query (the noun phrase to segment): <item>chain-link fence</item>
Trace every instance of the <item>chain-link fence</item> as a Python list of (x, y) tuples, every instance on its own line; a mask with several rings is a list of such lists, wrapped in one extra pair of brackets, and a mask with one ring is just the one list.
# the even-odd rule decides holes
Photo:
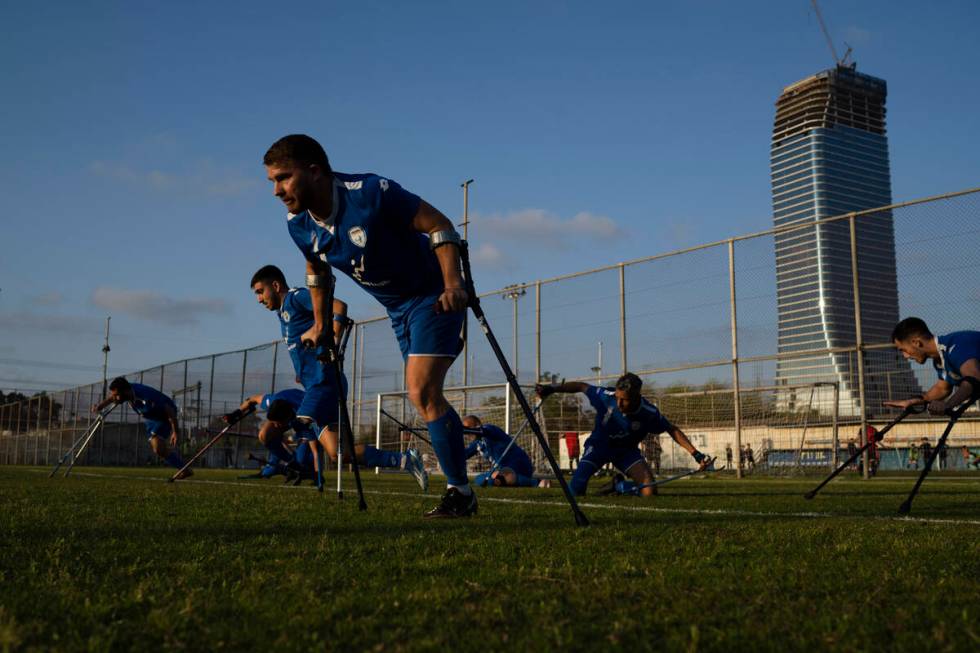
[[(886, 397), (905, 398), (934, 384), (932, 369), (904, 361), (891, 346), (889, 334), (900, 316), (920, 315), (936, 333), (975, 328), (980, 306), (980, 188), (803, 223), (559, 277), (512, 286), (481, 295), (483, 308), (521, 384), (529, 386), (540, 379), (565, 378), (606, 384), (628, 370), (642, 376), (646, 394), (699, 445), (740, 471), (824, 469), (846, 454), (852, 439), (860, 447), (868, 426), (886, 422), (896, 413), (881, 406)], [(177, 400), (189, 438), (184, 446), (192, 450), (245, 395), (293, 386), (293, 375), (285, 347), (275, 344), (174, 363), (126, 376), (164, 390)], [(93, 419), (88, 407), (102, 396), (101, 382), (0, 406), (0, 463), (50, 464)], [(386, 318), (356, 323), (347, 356), (352, 422), (358, 439), (372, 442), (392, 428), (378, 423), (379, 399), (394, 402), (400, 414), (413, 423), (411, 407), (404, 408), (404, 364)], [(469, 318), (467, 348), (447, 377), (447, 387), (471, 387), (457, 397), (460, 411), (492, 414), (499, 397), (478, 388), (493, 387), (507, 401), (499, 365), (474, 320)], [(133, 412), (124, 407), (114, 413), (80, 464), (139, 465), (153, 459)], [(925, 417), (903, 423), (891, 432), (879, 462), (883, 469), (910, 467), (910, 453), (942, 432), (942, 421)], [(951, 435), (946, 467), (964, 468), (980, 450), (980, 422), (972, 408)], [(545, 415), (552, 445), (564, 453), (564, 434), (591, 430), (590, 416), (582, 402), (561, 403), (562, 416)], [(240, 436), (212, 455), (206, 464), (239, 467), (255, 441)], [(689, 464), (670, 443), (649, 442), (646, 449), (668, 467)], [(239, 430), (244, 437), (255, 432), (253, 423)]]

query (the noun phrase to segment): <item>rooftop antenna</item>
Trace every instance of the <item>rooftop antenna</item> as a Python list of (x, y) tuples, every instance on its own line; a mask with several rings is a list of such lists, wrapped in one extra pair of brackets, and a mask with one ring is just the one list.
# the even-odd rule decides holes
[(843, 58), (839, 57), (835, 48), (831, 37), (820, 11), (817, 0), (810, 0), (824, 36), (837, 66), (842, 67), (853, 66), (851, 60), (852, 48), (846, 43), (847, 49)]

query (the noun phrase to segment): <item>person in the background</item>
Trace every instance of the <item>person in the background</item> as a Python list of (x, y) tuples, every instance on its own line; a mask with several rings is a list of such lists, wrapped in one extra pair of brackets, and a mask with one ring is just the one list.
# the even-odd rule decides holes
[(550, 487), (546, 480), (533, 479), (534, 466), (528, 454), (500, 428), (491, 424), (485, 424), (475, 415), (467, 415), (463, 420), (463, 426), (474, 438), (465, 451), (467, 460), (479, 454), (497, 468), (494, 471), (478, 475), (474, 481), (481, 486), (492, 485), (496, 487)]
[[(179, 470), (185, 465), (179, 449), (180, 432), (176, 405), (170, 397), (149, 386), (138, 383), (131, 383), (123, 377), (117, 377), (109, 384), (109, 397), (91, 407), (93, 412), (99, 412), (112, 403), (119, 404), (127, 401), (132, 409), (142, 417), (151, 449), (158, 458)], [(192, 475), (194, 471), (188, 469), (176, 478), (181, 479)]]
[(564, 438), (569, 459), (569, 470), (573, 470), (578, 466), (580, 453), (579, 434), (573, 431), (568, 431), (564, 433)]

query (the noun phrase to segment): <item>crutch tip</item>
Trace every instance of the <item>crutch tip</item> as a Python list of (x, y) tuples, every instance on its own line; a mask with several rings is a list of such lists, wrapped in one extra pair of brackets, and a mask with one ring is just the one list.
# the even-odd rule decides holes
[(581, 512), (576, 512), (575, 517), (576, 525), (582, 527), (589, 526), (590, 523), (587, 517)]
[(812, 500), (816, 495), (816, 493), (812, 491), (810, 491), (803, 495), (804, 499), (808, 500)]
[(906, 501), (899, 507), (898, 512), (901, 515), (908, 515), (911, 507), (910, 503)]
[(367, 505), (365, 501), (361, 500), (358, 507), (359, 507), (359, 511), (366, 511), (367, 509)]

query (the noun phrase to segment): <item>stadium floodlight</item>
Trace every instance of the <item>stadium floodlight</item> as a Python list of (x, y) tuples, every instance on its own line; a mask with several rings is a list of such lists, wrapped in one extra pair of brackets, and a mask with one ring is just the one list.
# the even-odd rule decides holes
[(900, 506), (898, 510), (899, 514), (906, 515), (910, 512), (912, 502), (917, 494), (922, 483), (931, 470), (933, 464), (939, 453), (945, 446), (946, 441), (954, 426), (960, 417), (977, 399), (977, 391), (975, 387), (974, 392), (974, 396), (949, 413), (949, 421), (944, 431), (933, 450), (908, 497)]
[(49, 478), (54, 476), (62, 465), (71, 457), (72, 461), (64, 475), (67, 476), (75, 462), (81, 454), (94, 434), (104, 422), (106, 417), (115, 409), (118, 404), (112, 403), (100, 413), (94, 422), (83, 432), (81, 436), (74, 441), (70, 447), (56, 464), (50, 473)]
[(571, 508), (577, 525), (586, 527), (590, 522), (580, 508), (563, 475), (543, 433), (540, 426), (535, 419), (530, 405), (520, 388), (518, 381), (490, 327), (476, 292), (469, 259), (467, 240), (462, 240), (459, 245), (460, 254), (469, 307), (473, 312), (492, 349), (512, 391), (525, 414), (543, 452), (556, 477)]
[(816, 487), (804, 495), (805, 499), (809, 500), (813, 499), (820, 490), (844, 470), (858, 459), (869, 448), (875, 443), (881, 441), (886, 433), (903, 420), (910, 415), (923, 412), (926, 405), (920, 404), (907, 407), (893, 420), (885, 426), (874, 436), (875, 440), (869, 440), (851, 456), (833, 471), (829, 476)]

